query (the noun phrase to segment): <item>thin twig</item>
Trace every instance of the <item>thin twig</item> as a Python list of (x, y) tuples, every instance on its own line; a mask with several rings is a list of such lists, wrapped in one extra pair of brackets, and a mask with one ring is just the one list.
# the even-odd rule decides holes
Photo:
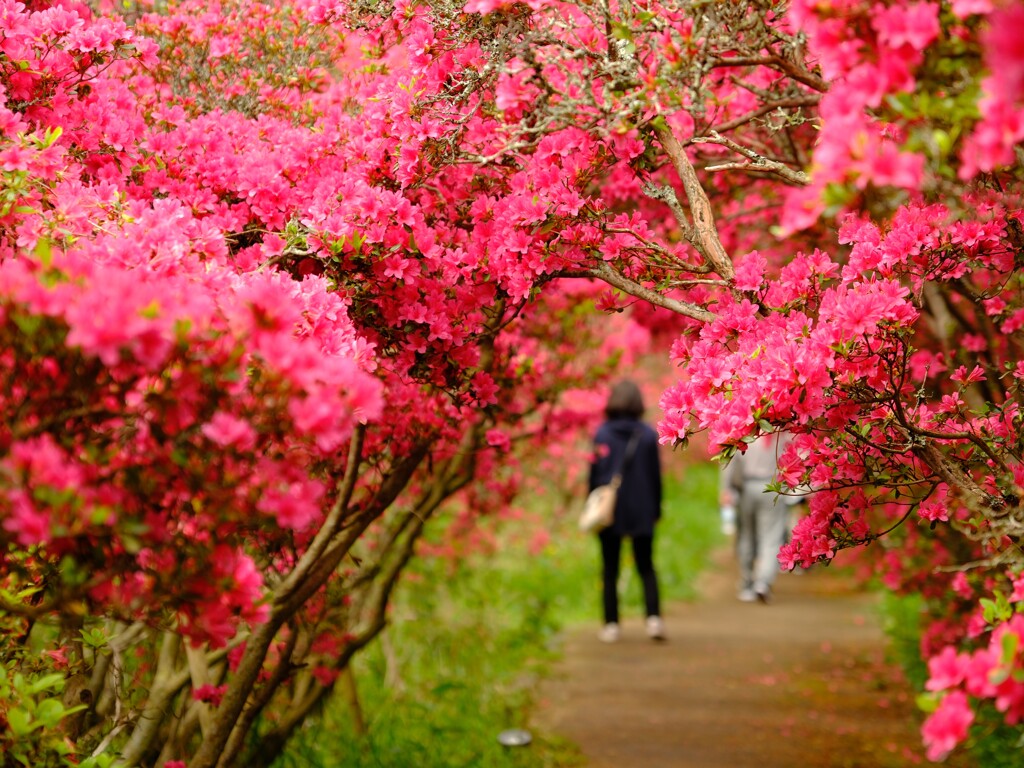
[(694, 137), (689, 140), (689, 144), (711, 144), (723, 146), (747, 158), (750, 162), (746, 164), (734, 163), (727, 163), (705, 168), (709, 171), (728, 169), (738, 169), (776, 174), (793, 183), (805, 186), (810, 183), (810, 177), (804, 172), (795, 170), (781, 162), (770, 159), (726, 137), (721, 136), (717, 131), (712, 131), (708, 136)]

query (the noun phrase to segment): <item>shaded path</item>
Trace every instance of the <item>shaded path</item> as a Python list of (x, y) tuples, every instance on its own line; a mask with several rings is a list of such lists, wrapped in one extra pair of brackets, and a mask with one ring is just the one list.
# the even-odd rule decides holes
[[(542, 689), (537, 726), (579, 744), (590, 768), (886, 768), (924, 764), (918, 733), (920, 718), (910, 692), (884, 660), (884, 636), (878, 623), (874, 597), (858, 590), (835, 570), (817, 569), (803, 575), (781, 575), (772, 606), (740, 603), (733, 594), (734, 575), (728, 553), (721, 554), (722, 567), (703, 580), (699, 602), (671, 605), (665, 618), (669, 641), (658, 645), (646, 639), (634, 606), (624, 605), (623, 640), (610, 646), (596, 640), (596, 625), (574, 629), (565, 639), (564, 660)], [(949, 761), (946, 765), (966, 768), (970, 763)]]

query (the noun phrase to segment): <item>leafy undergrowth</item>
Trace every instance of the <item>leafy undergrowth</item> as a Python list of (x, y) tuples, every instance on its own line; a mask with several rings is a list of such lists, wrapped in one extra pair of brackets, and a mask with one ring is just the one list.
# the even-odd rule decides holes
[[(357, 736), (351, 705), (339, 697), (329, 703), (322, 714), (291, 741), (288, 752), (274, 768), (458, 768), (559, 768), (581, 765), (575, 746), (536, 732), (527, 747), (503, 747), (496, 738), (501, 731), (528, 723), (537, 683), (558, 655), (558, 634), (566, 624), (599, 620), (600, 586), (597, 541), (575, 531), (575, 513), (566, 508), (543, 511), (550, 524), (551, 541), (536, 552), (505, 523), (494, 530), (503, 544), (494, 552), (456, 562), (440, 558), (421, 558), (397, 592), (388, 630), (355, 662), (354, 676), (367, 734)], [(695, 580), (713, 549), (724, 541), (718, 530), (716, 466), (700, 465), (687, 468), (685, 478), (667, 474), (665, 516), (656, 535), (656, 561), (665, 601), (692, 598)], [(626, 546), (621, 590), (623, 614), (639, 613), (642, 597)]]

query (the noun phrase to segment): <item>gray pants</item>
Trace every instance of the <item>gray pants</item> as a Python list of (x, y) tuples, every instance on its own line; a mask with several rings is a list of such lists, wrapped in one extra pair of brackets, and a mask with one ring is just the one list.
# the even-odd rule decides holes
[(765, 492), (766, 481), (761, 480), (744, 481), (737, 510), (736, 554), (741, 576), (741, 589), (753, 589), (758, 592), (769, 592), (779, 571), (777, 556), (780, 548), (784, 543), (788, 521), (788, 506), (782, 498), (773, 493)]

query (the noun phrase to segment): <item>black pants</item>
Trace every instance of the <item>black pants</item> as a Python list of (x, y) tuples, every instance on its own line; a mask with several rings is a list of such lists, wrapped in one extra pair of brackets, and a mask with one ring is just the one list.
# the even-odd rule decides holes
[[(608, 528), (599, 533), (603, 567), (603, 608), (606, 623), (617, 623), (619, 619), (617, 584), (620, 566), (622, 537)], [(658, 583), (653, 563), (653, 536), (631, 537), (635, 564), (643, 586), (646, 616), (660, 616)]]

